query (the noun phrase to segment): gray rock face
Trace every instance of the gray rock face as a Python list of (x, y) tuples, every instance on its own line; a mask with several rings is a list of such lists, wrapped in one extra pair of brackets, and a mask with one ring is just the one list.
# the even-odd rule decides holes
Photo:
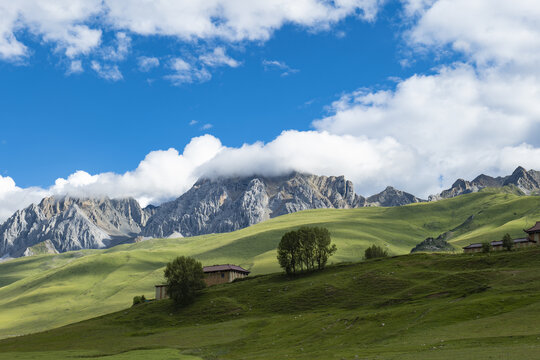
[(455, 248), (444, 239), (443, 240), (440, 236), (436, 238), (429, 237), (414, 247), (411, 251), (411, 253), (420, 252), (439, 252), (446, 251), (448, 252), (455, 251)]
[(425, 200), (420, 199), (409, 193), (404, 192), (396, 189), (390, 186), (388, 186), (385, 190), (368, 198), (367, 202), (369, 206), (380, 206), (384, 207), (401, 206), (413, 203), (425, 202)]
[(18, 211), (0, 226), (0, 256), (8, 254), (13, 257), (21, 256), (29, 248), (43, 242), (49, 247), (51, 252), (56, 251), (60, 252), (83, 249), (107, 247), (119, 243), (135, 236), (139, 233), (154, 210), (150, 209), (147, 211), (141, 208), (135, 199), (125, 199), (111, 200), (107, 198), (97, 199), (83, 199), (67, 197), (50, 197), (42, 200), (39, 205), (33, 204), (26, 208)]
[(232, 231), (252, 225), (277, 216), (308, 209), (325, 208), (353, 208), (365, 206), (366, 202), (363, 197), (355, 193), (352, 183), (343, 177), (328, 177), (294, 173), (288, 176), (272, 177), (264, 177), (258, 176), (242, 178), (231, 178), (211, 180), (207, 179), (200, 180), (187, 192), (176, 200), (163, 204), (151, 218), (143, 230), (144, 236), (165, 237), (174, 233), (186, 236)]
[(470, 181), (459, 179), (453, 184), (451, 188), (443, 191), (439, 194), (430, 196), (428, 200), (432, 201), (450, 198), (469, 193), (477, 192), (488, 187), (498, 188), (506, 186), (515, 186), (526, 195), (529, 195), (540, 191), (540, 171), (531, 170), (527, 171), (522, 167), (518, 167), (511, 175), (503, 177), (495, 177), (497, 178), (482, 174)]
[(538, 192), (540, 189), (540, 172), (533, 170), (526, 171), (523, 167), (518, 167), (510, 176), (506, 177), (503, 183), (503, 186), (512, 185), (516, 186), (520, 190), (527, 195)]

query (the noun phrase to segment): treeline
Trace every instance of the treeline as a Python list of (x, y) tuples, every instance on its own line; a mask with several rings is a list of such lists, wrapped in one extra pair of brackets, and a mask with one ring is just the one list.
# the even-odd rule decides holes
[(281, 267), (285, 270), (287, 274), (294, 274), (300, 271), (307, 271), (324, 268), (330, 256), (334, 254), (337, 250), (336, 246), (331, 243), (331, 238), (328, 229), (320, 227), (302, 227), (295, 231), (291, 231), (284, 234), (278, 246), (278, 253), (277, 258)]

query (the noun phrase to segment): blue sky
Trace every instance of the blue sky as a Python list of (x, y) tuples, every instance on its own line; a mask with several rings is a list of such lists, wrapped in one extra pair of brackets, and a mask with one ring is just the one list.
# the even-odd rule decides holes
[[(181, 195), (199, 176), (273, 174), (296, 170), (326, 175), (346, 175), (363, 195), (370, 195), (390, 184), (424, 197), (450, 185), (458, 177), (471, 178), (482, 172), (497, 175), (506, 174), (518, 165), (540, 169), (537, 131), (540, 127), (540, 83), (536, 66), (540, 58), (539, 6), (520, 0), (510, 5), (503, 1), (429, 0), (269, 1), (166, 1), (158, 3), (120, 0), (29, 0), (22, 3), (0, 0), (0, 201), (0, 220), (12, 211), (51, 194), (75, 193), (84, 195), (133, 196), (145, 203), (157, 203)], [(140, 66), (145, 58), (149, 67)]]
[[(42, 46), (30, 36), (22, 36), (32, 47), (32, 53), (24, 64), (0, 63), (0, 117), (4, 125), (1, 138), (0, 174), (14, 177), (21, 186), (45, 186), (80, 169), (93, 173), (109, 171), (123, 172), (134, 168), (149, 151), (174, 147), (181, 150), (193, 137), (206, 133), (215, 134), (225, 145), (236, 146), (257, 141), (270, 141), (286, 129), (310, 130), (312, 120), (325, 116), (325, 107), (345, 92), (353, 91), (359, 87), (386, 88), (396, 86), (390, 77), (406, 77), (418, 70), (425, 71), (432, 65), (428, 57), (421, 59), (421, 66), (405, 67), (400, 66), (402, 41), (396, 29), (399, 18), (398, 7), (394, 3), (383, 8), (376, 22), (366, 22), (350, 16), (329, 30), (310, 31), (294, 25), (285, 26), (274, 33), (271, 39), (263, 43), (243, 43), (236, 49), (228, 50), (227, 54), (242, 63), (239, 67), (213, 69), (211, 80), (175, 86), (165, 78), (169, 70), (161, 68), (146, 72), (138, 71), (137, 56), (154, 56), (165, 58), (197, 51), (197, 46), (168, 39), (133, 36), (131, 56), (119, 64), (124, 80), (110, 81), (99, 78), (92, 70), (80, 74), (66, 75), (66, 64), (50, 50), (55, 46)], [(273, 66), (265, 66), (263, 61), (279, 61), (294, 70), (287, 76), (281, 75), (288, 70)], [(212, 129), (201, 129), (205, 124), (212, 124)]]

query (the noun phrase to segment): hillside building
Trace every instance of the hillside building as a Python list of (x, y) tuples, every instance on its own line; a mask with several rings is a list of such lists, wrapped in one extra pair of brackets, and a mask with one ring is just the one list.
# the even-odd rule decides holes
[(167, 286), (166, 284), (163, 284), (159, 285), (155, 285), (155, 299), (158, 300), (165, 299), (169, 298), (169, 295), (167, 293)]
[(225, 283), (229, 283), (235, 280), (235, 279), (247, 277), (249, 274), (251, 272), (239, 266), (227, 264), (225, 265), (221, 265), (205, 266), (203, 270), (205, 274), (205, 281), (208, 286)]
[[(528, 236), (524, 238), (513, 239), (514, 244), (514, 248), (521, 248), (540, 245), (540, 221), (537, 221), (535, 225), (528, 229), (523, 230)], [(462, 248), (466, 254), (467, 253), (482, 252), (482, 243), (474, 243)], [(495, 251), (503, 250), (503, 243), (500, 239), (499, 241), (491, 241), (492, 250)]]
[[(207, 286), (210, 286), (225, 283), (229, 283), (239, 278), (246, 278), (249, 274), (251, 272), (239, 266), (235, 265), (225, 264), (227, 265), (215, 265), (202, 267), (205, 274), (205, 278), (204, 280)], [(166, 299), (170, 297), (167, 293), (167, 286), (165, 283), (160, 285), (155, 285), (155, 299), (157, 300)]]

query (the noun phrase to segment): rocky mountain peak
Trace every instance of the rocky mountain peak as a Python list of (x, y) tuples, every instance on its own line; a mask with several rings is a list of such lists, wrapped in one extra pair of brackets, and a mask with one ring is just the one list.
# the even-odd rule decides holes
[(233, 231), (281, 215), (308, 209), (323, 208), (353, 208), (365, 205), (365, 199), (355, 193), (353, 184), (342, 176), (319, 176), (294, 172), (286, 175), (274, 176), (256, 176), (228, 178), (201, 179), (187, 192), (175, 200), (164, 204), (157, 210), (143, 230), (144, 236), (166, 237), (173, 233), (189, 236), (209, 233)]
[(413, 203), (424, 202), (425, 200), (420, 199), (413, 195), (400, 190), (398, 190), (391, 186), (387, 186), (383, 191), (367, 198), (367, 202), (368, 206), (381, 206), (386, 207), (407, 205)]
[(439, 194), (430, 196), (429, 199), (434, 200), (449, 198), (472, 192), (476, 192), (488, 187), (497, 188), (505, 186), (515, 186), (526, 195), (540, 191), (540, 172), (533, 170), (527, 171), (524, 167), (518, 166), (511, 175), (503, 177), (496, 177), (496, 178), (483, 174), (479, 175), (473, 181), (467, 181), (463, 179), (459, 179), (455, 181), (451, 188), (443, 191)]
[(47, 248), (52, 252), (57, 251), (61, 252), (89, 248), (100, 248), (110, 246), (127, 240), (137, 235), (152, 213), (141, 209), (137, 201), (131, 198), (124, 199), (94, 198), (81, 198), (66, 196), (57, 197), (53, 196), (43, 199), (38, 205), (34, 204), (16, 212), (5, 222), (0, 227), (0, 256), (8, 254), (13, 257), (32, 252), (26, 250), (40, 243), (47, 244)]

